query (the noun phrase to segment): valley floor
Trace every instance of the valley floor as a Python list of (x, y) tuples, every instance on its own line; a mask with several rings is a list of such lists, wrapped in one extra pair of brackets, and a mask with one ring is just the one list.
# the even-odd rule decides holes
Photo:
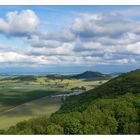
[[(6, 129), (13, 125), (14, 125), (18, 122), (30, 119), (30, 118), (37, 117), (42, 115), (46, 115), (48, 117), (59, 109), (62, 103), (62, 100), (64, 96), (77, 95), (82, 93), (83, 91), (91, 89), (107, 81), (108, 80), (96, 80), (98, 81), (92, 80), (88, 81), (84, 80), (72, 79), (49, 79), (45, 77), (34, 77), (37, 79), (33, 80), (31, 76), (25, 78), (29, 79), (24, 79), (25, 77), (7, 76), (0, 76), (0, 129)], [(82, 90), (81, 91), (81, 86), (82, 88), (84, 87), (86, 89)]]
[(39, 99), (29, 102), (23, 104), (8, 110), (0, 113), (0, 129), (6, 129), (13, 125), (14, 125), (19, 122), (25, 120), (27, 120), (31, 118), (36, 117), (40, 115), (46, 115), (48, 117), (53, 113), (57, 111), (60, 107), (62, 102), (61, 99), (61, 97), (54, 97), (46, 96), (48, 97), (44, 97), (40, 99)]

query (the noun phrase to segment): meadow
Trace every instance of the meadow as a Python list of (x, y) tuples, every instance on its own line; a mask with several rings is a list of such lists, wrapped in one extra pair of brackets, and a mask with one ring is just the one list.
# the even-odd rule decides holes
[(53, 97), (56, 95), (64, 94), (68, 94), (74, 91), (74, 90), (78, 91), (80, 87), (85, 87), (86, 90), (92, 89), (97, 86), (107, 81), (108, 80), (91, 80), (89, 81), (81, 79), (51, 79), (46, 78), (48, 77), (42, 76), (36, 76), (35, 79), (25, 79), (20, 77), (12, 76), (0, 76), (0, 129), (6, 129), (10, 126), (14, 125), (18, 122), (25, 120), (27, 120), (34, 117), (38, 117), (40, 115), (45, 115), (48, 117), (59, 109), (62, 104), (62, 97)]

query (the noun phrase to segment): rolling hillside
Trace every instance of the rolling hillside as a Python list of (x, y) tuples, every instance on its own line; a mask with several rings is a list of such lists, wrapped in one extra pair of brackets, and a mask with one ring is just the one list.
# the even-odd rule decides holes
[(48, 119), (46, 117), (42, 117), (37, 119), (33, 119), (28, 121), (19, 123), (15, 126), (8, 129), (8, 131), (1, 131), (1, 133), (12, 134), (139, 134), (140, 132), (140, 70), (136, 70), (121, 75), (98, 87), (94, 89), (88, 91), (80, 95), (76, 96), (72, 96), (67, 98), (61, 108)]
[(62, 111), (67, 111), (65, 112), (74, 111), (76, 110), (80, 111), (86, 108), (90, 102), (91, 102), (96, 99), (103, 98), (114, 98), (118, 96), (123, 95), (127, 93), (132, 93), (137, 94), (135, 93), (140, 93), (140, 70), (135, 70), (121, 75), (115, 78), (110, 80), (104, 84), (94, 89), (88, 91), (83, 94), (79, 95), (80, 96), (75, 96), (68, 98), (64, 105), (62, 105)]

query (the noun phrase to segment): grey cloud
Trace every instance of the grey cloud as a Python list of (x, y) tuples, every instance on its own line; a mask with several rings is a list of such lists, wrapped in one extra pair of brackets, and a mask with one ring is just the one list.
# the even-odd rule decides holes
[(73, 34), (69, 29), (68, 31), (54, 32), (49, 32), (42, 35), (42, 37), (43, 39), (54, 40), (65, 42), (71, 42), (75, 40), (75, 34)]
[(54, 48), (59, 47), (63, 45), (63, 43), (67, 43), (75, 41), (75, 35), (70, 31), (63, 31), (61, 32), (42, 32), (38, 34), (30, 36), (31, 37), (26, 37), (23, 39), (26, 43), (27, 42), (31, 44), (31, 46), (39, 48), (42, 47)]
[(63, 42), (62, 42), (55, 40), (43, 39), (39, 37), (41, 36), (35, 36), (37, 35), (33, 36), (29, 37), (31, 38), (27, 38), (27, 37), (23, 39), (24, 41), (30, 43), (31, 45), (32, 46), (37, 48), (46, 47), (51, 48), (55, 48), (61, 46)]

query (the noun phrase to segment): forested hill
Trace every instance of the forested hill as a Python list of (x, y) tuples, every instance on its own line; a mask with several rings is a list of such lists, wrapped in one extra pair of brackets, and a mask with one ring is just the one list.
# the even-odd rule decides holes
[(57, 74), (47, 75), (48, 78), (53, 79), (66, 79), (64, 78), (69, 79), (80, 79), (95, 80), (101, 80), (110, 79), (112, 76), (108, 74), (104, 74), (99, 72), (93, 71), (86, 71), (84, 72), (79, 74), (69, 75), (63, 75)]
[(100, 86), (81, 95), (68, 97), (64, 102), (64, 103), (58, 112), (54, 113), (48, 120), (46, 117), (43, 117), (19, 123), (15, 126), (10, 128), (6, 131), (1, 131), (1, 133), (12, 134), (140, 134), (140, 70), (136, 70), (121, 75)]
[(94, 80), (106, 79), (111, 78), (111, 75), (107, 74), (103, 74), (99, 72), (93, 71), (86, 71), (80, 74), (74, 75), (73, 78), (80, 79), (94, 79), (92, 80), (96, 79)]
[(117, 77), (112, 79), (106, 83), (94, 89), (88, 91), (82, 94), (77, 96), (73, 96), (69, 97), (66, 101), (62, 106), (60, 110), (61, 111), (65, 112), (76, 111), (80, 111), (86, 108), (89, 103), (98, 98), (111, 98), (126, 94), (127, 93), (132, 93), (137, 94), (135, 93), (140, 93), (140, 70), (138, 69), (139, 70), (132, 71), (121, 75)]

